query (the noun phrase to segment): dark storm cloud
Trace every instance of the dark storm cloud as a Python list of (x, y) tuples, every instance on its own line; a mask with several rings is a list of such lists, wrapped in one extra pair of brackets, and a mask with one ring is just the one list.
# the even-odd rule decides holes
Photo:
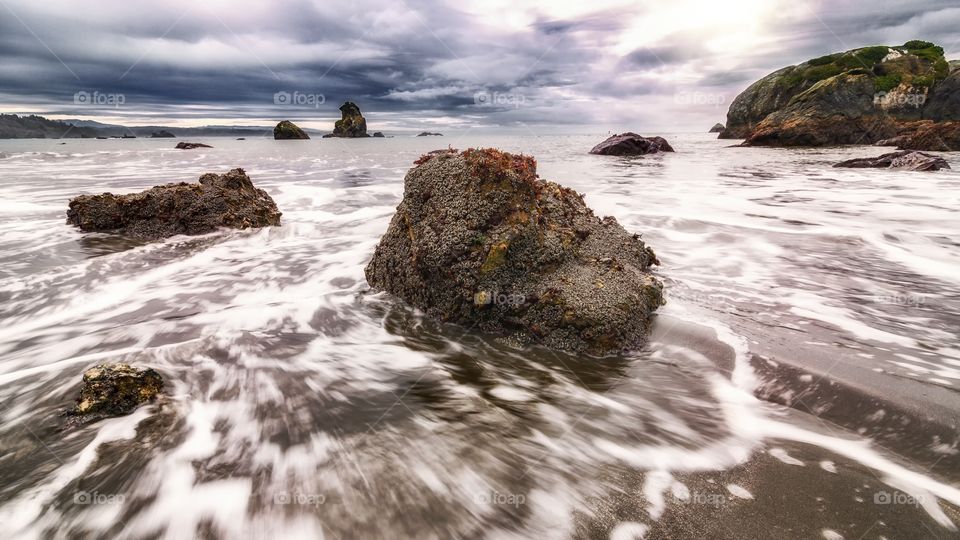
[[(582, 8), (575, 17), (563, 10), (541, 13), (540, 7), (516, 6), (538, 13), (522, 23), (511, 22), (512, 10), (501, 7), (482, 12), (475, 7), (445, 2), (360, 0), (338, 5), (307, 0), (279, 2), (172, 1), (161, 4), (111, 1), (79, 4), (65, 1), (1, 0), (0, 5), (0, 99), (7, 109), (76, 115), (108, 113), (177, 118), (331, 118), (340, 102), (349, 99), (387, 119), (457, 117), (468, 123), (507, 125), (558, 123), (606, 124), (613, 119), (675, 125), (676, 111), (697, 112), (676, 96), (705, 91), (729, 100), (758, 77), (789, 64), (847, 48), (879, 43), (896, 44), (916, 37), (940, 42), (950, 54), (960, 51), (960, 9), (954, 1), (894, 2), (886, 0), (821, 3), (807, 0), (790, 3), (810, 8), (762, 22), (767, 33), (777, 37), (734, 52), (709, 45), (707, 37), (736, 36), (738, 28), (721, 28), (712, 36), (682, 23), (646, 46), (625, 47), (638, 31), (633, 25), (658, 9), (629, 3)], [(78, 91), (125, 95), (123, 109), (98, 108), (73, 102)], [(273, 103), (276, 92), (324, 95), (326, 103), (293, 107)], [(637, 107), (638, 97), (647, 105), (659, 100), (660, 106)]]

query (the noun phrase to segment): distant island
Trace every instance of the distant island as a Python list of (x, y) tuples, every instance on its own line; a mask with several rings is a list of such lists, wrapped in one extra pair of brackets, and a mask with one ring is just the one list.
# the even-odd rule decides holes
[(272, 128), (253, 126), (210, 126), (183, 128), (175, 128), (167, 126), (140, 126), (130, 127), (87, 120), (54, 120), (35, 115), (0, 114), (0, 139), (36, 139), (97, 138), (132, 138), (137, 137), (156, 138), (217, 136), (252, 137), (265, 136), (272, 133)]

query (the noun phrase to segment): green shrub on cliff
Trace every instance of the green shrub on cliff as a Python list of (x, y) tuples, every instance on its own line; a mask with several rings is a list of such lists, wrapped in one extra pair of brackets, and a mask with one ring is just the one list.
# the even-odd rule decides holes
[(921, 40), (912, 40), (905, 43), (903, 47), (907, 49), (924, 49), (931, 48), (935, 46), (933, 43)]
[(877, 92), (887, 92), (898, 86), (902, 80), (902, 75), (898, 74), (890, 74), (886, 75), (878, 76), (874, 78), (875, 87)]

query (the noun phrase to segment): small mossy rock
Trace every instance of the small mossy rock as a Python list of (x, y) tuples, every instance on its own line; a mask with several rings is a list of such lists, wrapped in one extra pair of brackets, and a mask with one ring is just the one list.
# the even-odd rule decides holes
[(144, 240), (155, 240), (179, 234), (195, 235), (212, 232), (221, 227), (242, 229), (279, 225), (281, 214), (272, 198), (264, 190), (255, 188), (245, 172), (238, 168), (221, 175), (208, 173), (201, 176), (198, 183), (182, 183), (157, 186), (142, 192), (125, 195), (104, 194), (79, 196), (69, 201), (66, 222), (88, 232), (113, 232)]
[(355, 103), (347, 101), (339, 109), (342, 115), (341, 119), (336, 121), (332, 136), (346, 138), (357, 138), (368, 137), (365, 117), (364, 119), (359, 108)]
[(310, 139), (309, 135), (301, 128), (292, 122), (285, 119), (277, 124), (274, 129), (274, 140)]
[(179, 142), (175, 147), (175, 149), (182, 149), (187, 150), (199, 148), (212, 148), (212, 146), (205, 144), (201, 143), (183, 142)]
[(632, 132), (628, 132), (622, 134), (614, 135), (598, 144), (590, 150), (590, 154), (623, 156), (652, 154), (660, 152), (674, 152), (674, 150), (664, 138), (660, 137), (644, 137)]
[(617, 352), (642, 344), (652, 313), (663, 303), (662, 284), (651, 274), (650, 265), (659, 264), (652, 250), (636, 235), (629, 233), (611, 217), (600, 219), (586, 206), (580, 194), (537, 176), (535, 159), (491, 149), (472, 149), (462, 152), (451, 149), (432, 152), (420, 158), (406, 176), (403, 198), (364, 273), (372, 288), (386, 291), (437, 319), (492, 333), (518, 344), (539, 344), (557, 349), (598, 354)]
[(725, 130), (725, 126), (721, 123), (717, 123), (710, 129), (708, 133), (721, 133)]
[(950, 167), (948, 163), (941, 157), (914, 151), (901, 151), (881, 155), (875, 158), (856, 158), (838, 163), (833, 167), (854, 168), (884, 168), (920, 171), (934, 171)]
[(372, 137), (379, 138), (383, 138), (385, 137), (383, 133), (381, 132), (374, 132), (372, 135)]
[(121, 363), (109, 363), (97, 365), (85, 371), (83, 375), (83, 384), (75, 406), (69, 414), (94, 419), (125, 415), (130, 413), (139, 406), (156, 398), (163, 391), (163, 380), (159, 373), (150, 368), (135, 367)]

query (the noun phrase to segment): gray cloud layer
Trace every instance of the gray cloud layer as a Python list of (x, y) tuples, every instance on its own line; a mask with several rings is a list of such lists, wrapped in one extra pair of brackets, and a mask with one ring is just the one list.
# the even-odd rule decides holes
[[(355, 100), (387, 128), (429, 124), (462, 127), (477, 125), (534, 126), (561, 124), (613, 129), (700, 128), (722, 119), (730, 100), (753, 80), (777, 68), (834, 51), (871, 44), (896, 44), (919, 38), (939, 42), (953, 58), (960, 54), (960, 8), (954, 0), (898, 1), (882, 0), (792, 1), (754, 21), (748, 7), (756, 1), (727, 2), (739, 19), (714, 26), (693, 12), (678, 18), (651, 4), (598, 2), (594, 10), (541, 9), (519, 1), (470, 9), (457, 2), (357, 0), (343, 6), (305, 0), (279, 2), (172, 1), (161, 4), (113, 0), (83, 3), (63, 1), (0, 0), (0, 105), (9, 112), (36, 112), (74, 116), (108, 115), (115, 117), (206, 120), (216, 118), (260, 123), (282, 117), (323, 120), (332, 119), (341, 100)], [(123, 94), (123, 105), (75, 103), (75, 93)], [(657, 42), (644, 41), (646, 20), (656, 21)], [(296, 104), (275, 104), (275, 93), (285, 91)], [(712, 40), (743, 39), (730, 47)]]

